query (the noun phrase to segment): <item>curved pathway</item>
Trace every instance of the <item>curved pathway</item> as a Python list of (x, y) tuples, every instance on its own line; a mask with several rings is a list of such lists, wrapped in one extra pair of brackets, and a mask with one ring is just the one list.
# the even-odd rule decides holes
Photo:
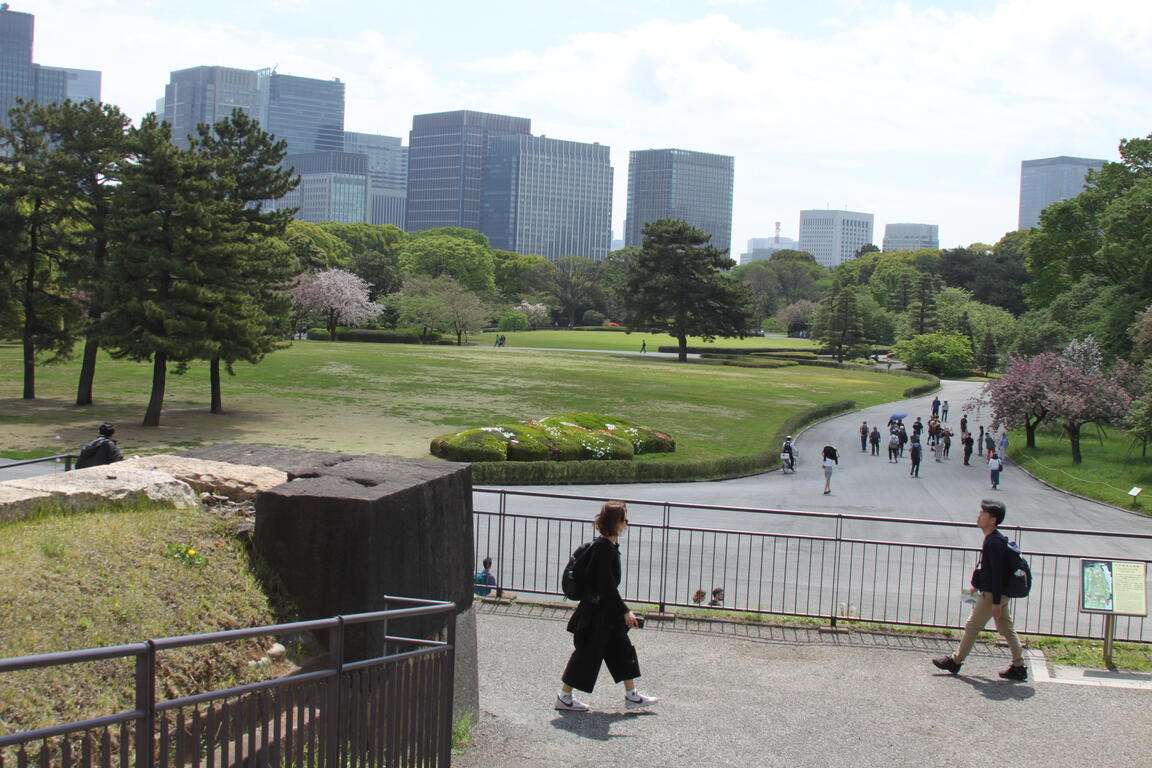
[[(883, 434), (890, 414), (903, 411), (910, 415), (904, 422), (910, 425), (918, 414), (927, 422), (933, 393), (923, 397), (876, 406), (827, 420), (807, 429), (795, 440), (800, 452), (798, 471), (792, 475), (776, 471), (728, 481), (656, 484), (520, 486), (516, 489), (570, 495), (603, 496), (652, 501), (899, 517), (925, 520), (974, 521), (981, 498), (998, 498), (1007, 504), (1007, 525), (1152, 534), (1152, 518), (1083, 499), (1046, 486), (1011, 464), (1012, 447), (998, 490), (991, 491), (987, 467), (974, 454), (971, 466), (964, 466), (958, 439), (949, 458), (937, 464), (926, 450), (919, 478), (910, 477), (907, 455), (897, 465), (888, 462), (884, 443), (879, 457), (859, 450), (858, 428), (862, 420), (879, 425)], [(1101, 541), (1085, 535), (1072, 542), (1060, 536), (1060, 550), (1147, 558), (1148, 542)], [(745, 514), (700, 511), (677, 513), (675, 524), (744, 529), (763, 529)], [(949, 424), (958, 433), (963, 406), (979, 391), (980, 383), (944, 381), (937, 395), (950, 403)], [(570, 503), (509, 498), (509, 511), (569, 515), (590, 514), (589, 502)], [(823, 496), (823, 475), (818, 458), (824, 444), (836, 444), (841, 459), (832, 477), (832, 494)], [(926, 543), (955, 543), (956, 529), (927, 528), (916, 537)], [(1025, 548), (1055, 545), (1055, 537), (1040, 542), (1032, 533)], [(495, 508), (490, 494), (477, 494), (477, 508)], [(657, 509), (634, 513), (634, 519), (659, 520)], [(788, 530), (787, 520), (773, 515), (772, 529)], [(970, 413), (969, 426), (975, 435), (982, 420)], [(869, 538), (887, 538), (888, 531), (868, 531)]]

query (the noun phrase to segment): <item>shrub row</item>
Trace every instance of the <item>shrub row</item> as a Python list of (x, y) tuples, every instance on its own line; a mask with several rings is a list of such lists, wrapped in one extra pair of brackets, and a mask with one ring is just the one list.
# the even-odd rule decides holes
[(750, 356), (757, 357), (769, 357), (775, 359), (797, 360), (797, 361), (818, 359), (818, 355), (812, 351), (795, 350), (790, 352), (754, 353)]
[[(337, 341), (357, 342), (392, 343), (417, 344), (422, 343), (419, 332), (412, 329), (397, 329), (393, 330), (383, 329), (338, 328), (336, 335)], [(331, 337), (326, 329), (310, 328), (307, 335), (309, 340), (328, 341)], [(444, 343), (440, 333), (428, 333), (427, 343)], [(454, 343), (453, 339), (448, 342)]]
[(480, 427), (434, 438), (430, 444), (430, 454), (452, 461), (485, 462), (567, 462), (586, 460), (630, 461), (637, 454), (675, 451), (675, 440), (664, 433), (626, 421), (596, 414), (562, 414), (538, 420)]
[(798, 361), (792, 360), (762, 358), (744, 359), (735, 358), (726, 360), (725, 364), (731, 366), (749, 368), (778, 368), (794, 366), (798, 364)]
[[(706, 347), (688, 346), (685, 351), (690, 354), (710, 354), (747, 355), (759, 353), (780, 353), (797, 352), (796, 348), (792, 347), (727, 348), (710, 346)], [(662, 346), (657, 349), (663, 353), (676, 353), (680, 350), (678, 346)]]
[(855, 409), (855, 401), (844, 400), (805, 410), (791, 416), (771, 439), (769, 450), (752, 455), (679, 463), (654, 460), (622, 462), (582, 461), (485, 462), (472, 464), (473, 483), (479, 484), (540, 484), (678, 482), (735, 478), (767, 471), (779, 466), (779, 446), (785, 435), (797, 433), (802, 427), (826, 418)]

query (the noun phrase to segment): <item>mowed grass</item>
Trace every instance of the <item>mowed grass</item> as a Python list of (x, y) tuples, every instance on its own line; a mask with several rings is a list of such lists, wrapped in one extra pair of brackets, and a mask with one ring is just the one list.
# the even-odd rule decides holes
[[(1035, 449), (1026, 448), (1026, 437), (1024, 431), (1010, 432), (1009, 460), (1018, 464), (1035, 476), (1060, 488), (1083, 496), (1148, 514), (1152, 513), (1152, 459), (1142, 455), (1139, 445), (1134, 447), (1130, 436), (1121, 430), (1110, 428), (1102, 434), (1090, 425), (1082, 429), (1081, 445), (1082, 463), (1077, 465), (1072, 462), (1070, 445), (1066, 437), (1042, 431), (1037, 433)], [(1135, 508), (1127, 491), (1134, 487), (1148, 489), (1148, 494), (1139, 496)]]
[[(629, 333), (621, 331), (533, 330), (514, 332), (503, 332), (507, 339), (507, 346), (514, 347), (639, 352), (642, 342), (647, 341), (647, 351), (654, 353), (661, 347), (677, 347), (678, 341), (669, 335), (635, 332)], [(780, 336), (738, 338), (719, 338), (709, 342), (696, 337), (689, 337), (688, 346), (693, 347), (755, 349), (761, 348), (816, 349), (817, 345), (810, 340)], [(496, 333), (487, 333), (471, 338), (478, 344), (494, 345)]]
[(432, 438), (467, 428), (569, 412), (594, 412), (622, 418), (670, 432), (679, 443), (676, 454), (655, 456), (656, 460), (684, 461), (750, 454), (765, 450), (776, 429), (795, 411), (839, 400), (854, 399), (860, 407), (899, 399), (910, 379), (875, 373), (800, 366), (777, 369), (747, 369), (715, 365), (679, 364), (664, 357), (496, 348), (488, 346), (454, 347), (306, 341), (269, 356), (258, 366), (238, 365), (236, 377), (224, 377), (224, 415), (209, 414), (207, 365), (194, 364), (184, 376), (169, 376), (165, 410), (160, 428), (139, 427), (150, 391), (150, 365), (99, 358), (94, 407), (73, 406), (78, 363), (39, 367), (36, 401), (22, 401), (18, 347), (0, 346), (0, 421), (6, 440), (0, 451), (72, 452), (93, 435), (101, 420), (116, 421), (122, 451), (143, 454), (216, 442), (251, 442), (327, 450), (425, 458)]

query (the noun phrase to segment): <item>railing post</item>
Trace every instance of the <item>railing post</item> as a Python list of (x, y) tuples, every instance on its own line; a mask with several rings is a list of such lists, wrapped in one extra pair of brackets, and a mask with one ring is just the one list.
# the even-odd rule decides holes
[(326, 702), (328, 713), (325, 719), (327, 725), (320, 730), (326, 735), (328, 741), (321, 753), (326, 756), (326, 768), (336, 768), (340, 765), (341, 727), (340, 709), (343, 698), (343, 677), (342, 673), (344, 636), (344, 622), (342, 616), (336, 616), (336, 624), (329, 632), (329, 645), (330, 667), (335, 673)]
[(670, 524), (670, 502), (665, 502), (663, 506), (662, 525), (662, 536), (663, 540), (661, 564), (661, 570), (659, 590), (659, 613), (666, 613), (666, 587), (668, 567), (669, 534)]
[(64, 471), (66, 472), (71, 471), (72, 467), (72, 456), (73, 455), (69, 454), (64, 456), (64, 460), (65, 464)]
[(505, 581), (503, 576), (504, 566), (504, 551), (505, 529), (507, 497), (506, 490), (502, 488), (499, 492), (498, 511), (498, 534), (496, 580), (497, 584), (496, 593), (496, 598), (501, 598), (503, 595)]
[(834, 553), (833, 580), (832, 599), (830, 609), (831, 616), (830, 621), (831, 627), (835, 630), (837, 622), (838, 595), (839, 572), (841, 552), (843, 518), (842, 514), (837, 514), (836, 523), (836, 531)]
[(144, 713), (137, 725), (136, 764), (137, 768), (152, 768), (154, 761), (155, 709), (155, 647), (152, 640), (147, 640), (145, 652), (136, 656), (135, 675), (135, 708)]

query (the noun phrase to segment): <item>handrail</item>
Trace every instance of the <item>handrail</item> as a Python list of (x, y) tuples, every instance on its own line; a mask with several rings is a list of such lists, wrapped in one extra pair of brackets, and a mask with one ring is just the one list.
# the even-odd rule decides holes
[(25, 460), (21, 460), (4, 464), (0, 464), (0, 470), (50, 461), (55, 461), (63, 459), (65, 463), (65, 471), (71, 471), (73, 460), (78, 458), (78, 454), (69, 454), (62, 454)]

